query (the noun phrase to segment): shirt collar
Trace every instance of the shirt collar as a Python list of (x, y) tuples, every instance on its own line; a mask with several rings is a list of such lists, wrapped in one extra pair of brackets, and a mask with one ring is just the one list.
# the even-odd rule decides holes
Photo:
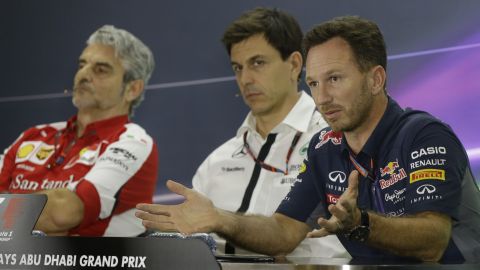
[[(311, 120), (311, 116), (315, 109), (315, 104), (312, 98), (307, 94), (303, 91), (300, 92), (300, 97), (294, 106), (283, 120), (277, 126), (272, 129), (272, 133), (277, 133), (283, 128), (288, 127), (297, 131), (303, 132), (307, 132)], [(240, 127), (237, 131), (237, 137), (242, 136), (246, 131), (251, 132), (256, 131), (256, 123), (255, 118), (250, 111), (244, 121)]]
[[(115, 130), (129, 122), (128, 115), (122, 115), (90, 123), (86, 126), (83, 137), (88, 134), (95, 134), (100, 138), (104, 138), (108, 136)], [(68, 120), (67, 125), (67, 132), (76, 132), (77, 114)]]
[[(369, 156), (375, 160), (380, 149), (379, 148), (383, 141), (383, 140), (388, 134), (403, 112), (403, 109), (398, 105), (399, 104), (388, 95), (388, 100), (387, 107), (381, 119), (370, 136), (367, 140), (361, 151)], [(341, 148), (342, 152), (348, 151), (349, 147), (345, 138), (343, 134)]]

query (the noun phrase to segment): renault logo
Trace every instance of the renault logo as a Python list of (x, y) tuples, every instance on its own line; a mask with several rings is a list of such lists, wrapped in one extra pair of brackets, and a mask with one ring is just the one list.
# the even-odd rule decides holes
[(425, 184), (420, 186), (417, 188), (417, 194), (423, 195), (426, 191), (427, 194), (430, 194), (436, 191), (436, 189), (433, 185), (429, 184)]
[(340, 171), (333, 171), (328, 174), (329, 178), (332, 182), (336, 182), (343, 183), (346, 181), (346, 174), (344, 172)]

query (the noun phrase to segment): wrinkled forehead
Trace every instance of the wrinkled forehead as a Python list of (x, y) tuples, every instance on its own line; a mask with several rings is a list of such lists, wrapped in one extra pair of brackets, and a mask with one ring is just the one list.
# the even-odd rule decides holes
[(96, 62), (103, 62), (111, 64), (113, 66), (119, 65), (122, 66), (122, 62), (116, 53), (115, 49), (111, 46), (97, 43), (92, 43), (94, 44), (87, 45), (84, 49), (79, 57), (79, 61)]

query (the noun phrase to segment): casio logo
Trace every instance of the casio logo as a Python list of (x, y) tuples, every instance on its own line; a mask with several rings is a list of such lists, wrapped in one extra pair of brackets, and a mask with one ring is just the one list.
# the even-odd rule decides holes
[(438, 146), (433, 147), (421, 148), (421, 149), (417, 151), (413, 151), (411, 154), (411, 158), (414, 159), (416, 159), (425, 155), (440, 154), (446, 154), (446, 148), (442, 146)]
[(417, 188), (417, 194), (423, 195), (426, 191), (426, 193), (430, 194), (436, 191), (436, 189), (433, 185), (429, 184), (425, 184), (420, 186)]
[(330, 180), (330, 181), (335, 182), (344, 183), (346, 180), (346, 174), (344, 172), (340, 171), (331, 171), (328, 176)]

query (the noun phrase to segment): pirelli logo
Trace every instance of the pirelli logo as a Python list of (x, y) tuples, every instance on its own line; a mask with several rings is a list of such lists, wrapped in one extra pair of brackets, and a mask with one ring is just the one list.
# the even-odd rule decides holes
[(445, 170), (433, 169), (421, 169), (423, 170), (419, 170), (412, 173), (410, 173), (410, 183), (412, 183), (423, 180), (434, 180), (445, 181)]

